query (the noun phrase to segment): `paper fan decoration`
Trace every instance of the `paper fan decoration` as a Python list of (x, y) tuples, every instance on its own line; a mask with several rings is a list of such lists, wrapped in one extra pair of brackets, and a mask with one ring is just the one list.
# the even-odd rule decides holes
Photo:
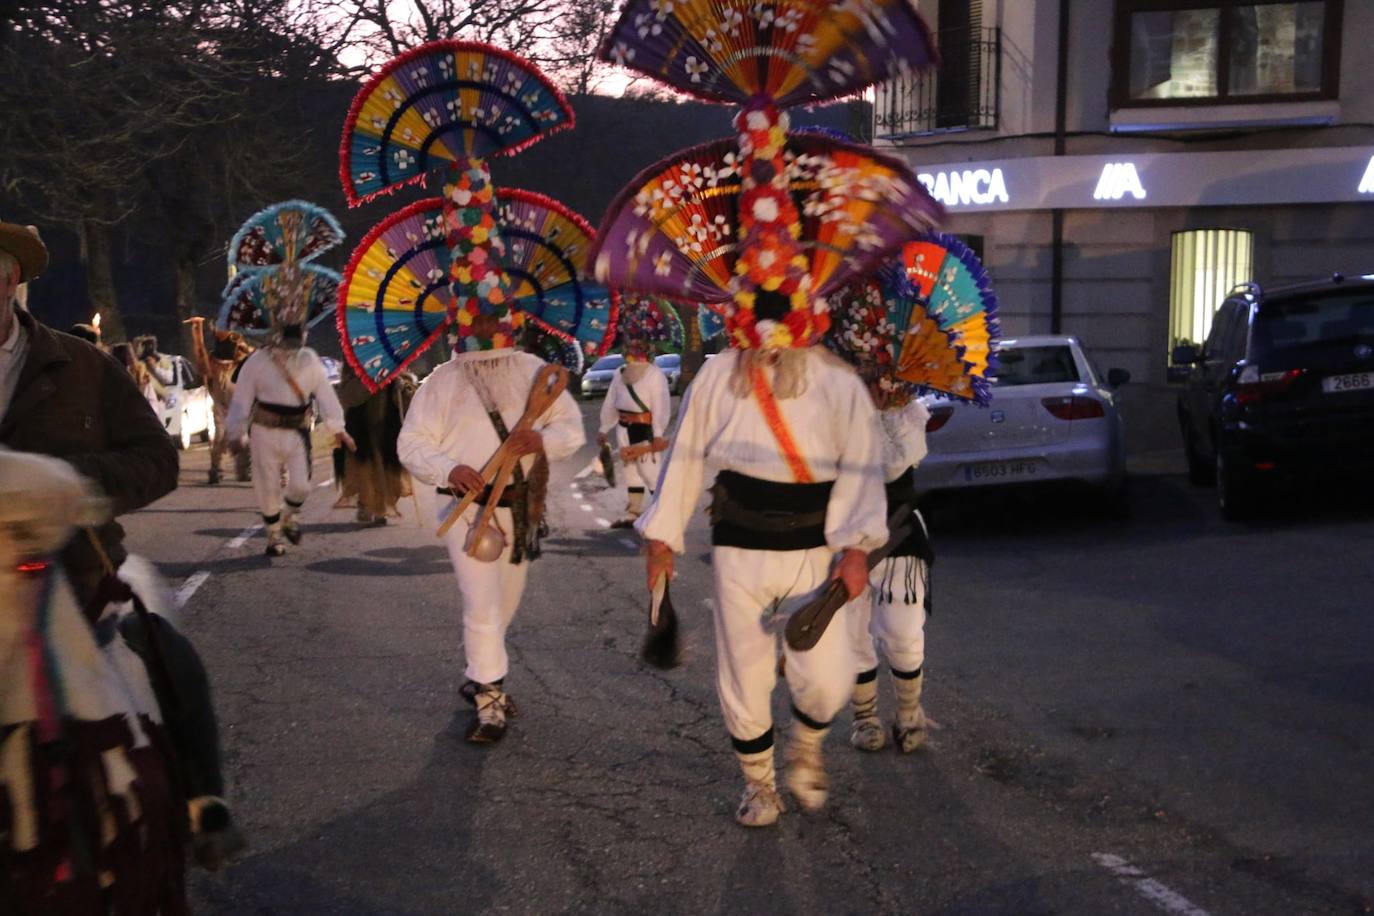
[(601, 59), (630, 68), (701, 99), (743, 105), (761, 97), (781, 108), (816, 103), (851, 94), (896, 74), (931, 67), (937, 58), (930, 32), (910, 0), (852, 0), (842, 3), (790, 0), (630, 0), (598, 52)]
[(700, 305), (697, 310), (698, 329), (703, 341), (708, 341), (726, 332), (725, 320), (722, 314), (714, 308), (704, 305)]
[(553, 199), (532, 192), (501, 188), (496, 193), (496, 218), (506, 249), (502, 263), (513, 284), (514, 307), (545, 331), (579, 345), (586, 356), (601, 356), (611, 347), (620, 303), (620, 295), (590, 280), (589, 257), (593, 240), (593, 229), (583, 217)]
[(685, 335), (681, 319), (677, 311), (669, 301), (660, 297), (638, 297), (622, 307), (617, 337), (624, 343), (634, 340), (647, 342), (650, 349), (679, 353), (683, 350)]
[[(430, 198), (408, 206), (377, 225), (353, 253), (338, 300), (337, 321), (345, 353), (365, 383), (377, 390), (389, 382), (442, 333), (449, 321), (451, 261), (443, 224), (443, 201)], [(602, 355), (611, 345), (620, 298), (605, 287), (588, 281), (585, 269), (591, 241), (590, 226), (574, 212), (547, 197), (515, 189), (496, 190), (495, 210), (505, 247), (501, 265), (513, 284), (513, 308), (545, 333), (561, 340), (585, 356)]]
[(346, 120), (340, 150), (340, 175), (349, 204), (355, 206), (388, 191), (419, 181), (432, 170), (472, 158), (482, 159), (518, 152), (547, 135), (573, 126), (573, 112), (561, 93), (538, 70), (518, 56), (486, 44), (453, 40), (424, 44), (388, 62), (356, 96)]
[[(996, 298), (991, 288), (988, 276), (975, 254), (957, 238), (943, 234), (933, 234), (905, 245), (901, 253), (902, 264), (918, 298), (902, 337), (896, 368), (896, 377), (986, 405), (990, 400), (989, 379), (996, 366), (995, 349), (1000, 337)], [(953, 349), (961, 365), (962, 378), (954, 378), (946, 355)]]
[[(715, 305), (730, 302), (740, 244), (741, 161), (735, 141), (726, 139), (688, 149), (640, 173), (611, 205), (597, 238), (596, 278), (615, 287)], [(902, 163), (863, 147), (812, 134), (793, 134), (786, 138), (786, 171), (791, 199), (800, 216), (800, 245), (815, 296), (823, 296), (876, 267), (905, 241), (927, 230), (942, 212)]]
[(260, 211), (248, 219), (231, 240), (228, 251), (228, 264), (239, 269), (261, 268), (309, 261), (344, 241), (344, 233), (336, 218), (323, 208), (305, 201), (293, 200), (275, 204)]
[(218, 323), (219, 329), (237, 331), (249, 337), (263, 337), (273, 330), (271, 308), (278, 308), (280, 321), (291, 324), (296, 316), (281, 317), (282, 308), (277, 303), (284, 299), (294, 302), (304, 301), (306, 305), (304, 320), (308, 327), (313, 326), (331, 312), (337, 299), (342, 277), (338, 272), (313, 264), (302, 264), (292, 268), (240, 271), (225, 288)]

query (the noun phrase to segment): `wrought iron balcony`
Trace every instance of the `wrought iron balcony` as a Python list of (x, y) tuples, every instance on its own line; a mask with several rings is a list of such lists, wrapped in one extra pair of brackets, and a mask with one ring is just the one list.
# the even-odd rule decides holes
[(1000, 93), (1001, 37), (997, 28), (939, 30), (935, 35), (941, 58), (941, 65), (936, 72), (924, 76), (900, 77), (876, 87), (874, 109), (874, 138), (888, 140), (956, 130), (997, 128)]

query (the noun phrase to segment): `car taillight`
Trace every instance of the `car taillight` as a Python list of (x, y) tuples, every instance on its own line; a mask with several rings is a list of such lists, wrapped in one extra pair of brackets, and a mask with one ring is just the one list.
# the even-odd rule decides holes
[(1056, 418), (1067, 421), (1091, 419), (1105, 417), (1105, 411), (1101, 402), (1091, 397), (1075, 395), (1058, 397), (1042, 398), (1042, 405)]
[(937, 431), (945, 425), (952, 416), (954, 411), (953, 407), (946, 406), (936, 407), (930, 409), (930, 416), (926, 425), (926, 433), (932, 433)]
[(1258, 402), (1268, 397), (1284, 393), (1300, 377), (1305, 373), (1305, 369), (1295, 369), (1261, 374), (1256, 366), (1251, 365), (1244, 367), (1238, 377), (1235, 392), (1235, 398), (1238, 404), (1248, 404)]

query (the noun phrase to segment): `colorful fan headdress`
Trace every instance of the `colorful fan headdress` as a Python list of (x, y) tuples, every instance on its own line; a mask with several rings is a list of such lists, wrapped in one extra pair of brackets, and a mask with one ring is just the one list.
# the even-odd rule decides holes
[(984, 405), (990, 402), (989, 377), (1000, 332), (996, 315), (997, 305), (986, 274), (973, 252), (952, 236), (936, 234), (908, 244), (899, 257), (874, 275), (855, 282), (832, 297), (833, 325), (825, 343), (854, 366), (865, 380), (879, 386), (890, 406), (906, 402), (915, 393), (931, 391)]
[(684, 331), (681, 319), (671, 302), (661, 297), (640, 296), (632, 300), (622, 308), (618, 329), (618, 338), (627, 350), (633, 347), (644, 353), (654, 350), (669, 352), (681, 352), (684, 342)]
[(222, 303), (218, 323), (221, 329), (259, 338), (270, 334), (279, 341), (287, 329), (300, 327), (302, 340), (305, 329), (322, 319), (337, 295), (341, 277), (335, 272), (312, 262), (343, 241), (344, 234), (337, 220), (325, 209), (305, 201), (293, 200), (269, 206), (250, 217), (234, 236), (229, 245), (228, 260), (235, 273), (222, 294)]
[[(902, 264), (918, 298), (903, 335), (895, 373), (900, 379), (985, 405), (991, 400), (990, 379), (996, 368), (996, 347), (1001, 337), (997, 302), (987, 272), (973, 251), (957, 238), (948, 234), (933, 234), (905, 245), (901, 253)], [(958, 366), (948, 358), (952, 350)]]
[[(353, 253), (338, 303), (337, 320), (344, 352), (366, 384), (380, 388), (434, 342), (449, 325), (453, 295), (452, 273), (469, 269), (467, 260), (454, 260), (446, 239), (444, 201), (432, 197), (412, 204), (375, 225)], [(591, 226), (579, 215), (547, 197), (522, 190), (498, 189), (492, 211), (506, 241), (498, 263), (508, 279), (512, 311), (543, 335), (554, 337), (583, 357), (602, 355), (611, 346), (619, 307), (619, 296), (603, 286), (588, 282), (586, 266), (591, 243)], [(570, 358), (564, 354), (559, 361), (568, 366)]]
[(932, 67), (936, 57), (927, 27), (907, 0), (858, 0), (841, 4), (724, 0), (630, 0), (600, 52), (602, 58), (637, 70), (701, 98), (744, 106), (735, 119), (736, 137), (683, 152), (639, 174), (612, 205), (597, 237), (596, 277), (618, 287), (723, 305), (732, 344), (741, 347), (807, 346), (820, 340), (829, 322), (824, 295), (879, 264), (909, 238), (928, 229), (943, 212), (903, 163), (822, 135), (788, 135), (785, 108), (853, 93), (895, 73)]
[[(350, 332), (350, 308), (387, 308), (387, 299), (377, 288), (389, 286), (392, 277), (367, 274), (358, 293), (352, 292), (363, 250), (356, 252), (340, 295), (338, 320), (346, 354), (367, 384), (382, 386), (437, 338), (439, 329), (451, 327), (457, 346), (467, 351), (511, 347), (517, 344), (524, 316), (514, 305), (521, 282), (507, 273), (506, 240), (495, 210), (496, 198), (488, 158), (516, 153), (549, 134), (573, 126), (573, 112), (559, 91), (524, 59), (486, 44), (450, 40), (425, 44), (388, 62), (356, 96), (347, 118), (340, 150), (340, 175), (351, 206), (424, 179), (434, 168), (446, 168), (441, 198), (434, 202), (440, 217), (423, 228), (426, 244), (437, 240), (444, 250), (441, 279), (427, 274), (413, 292), (434, 303), (431, 287), (440, 279), (448, 285), (444, 317), (437, 322), (410, 314), (420, 307), (415, 295), (396, 297), (403, 315), (375, 316), (375, 328), (389, 333)], [(361, 356), (350, 347), (350, 339), (375, 337), (376, 351)], [(397, 214), (370, 233), (364, 246), (398, 225)], [(407, 244), (389, 249), (396, 259), (421, 240), (418, 235)]]

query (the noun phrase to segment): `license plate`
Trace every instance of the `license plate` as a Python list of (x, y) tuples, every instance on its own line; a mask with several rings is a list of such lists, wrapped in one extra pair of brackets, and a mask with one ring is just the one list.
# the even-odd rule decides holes
[(1038, 472), (1037, 462), (1030, 460), (1014, 460), (1008, 461), (981, 462), (965, 466), (965, 476), (967, 481), (977, 481), (1034, 477)]
[(1374, 389), (1374, 372), (1366, 372), (1324, 377), (1322, 381), (1322, 390), (1327, 393)]

